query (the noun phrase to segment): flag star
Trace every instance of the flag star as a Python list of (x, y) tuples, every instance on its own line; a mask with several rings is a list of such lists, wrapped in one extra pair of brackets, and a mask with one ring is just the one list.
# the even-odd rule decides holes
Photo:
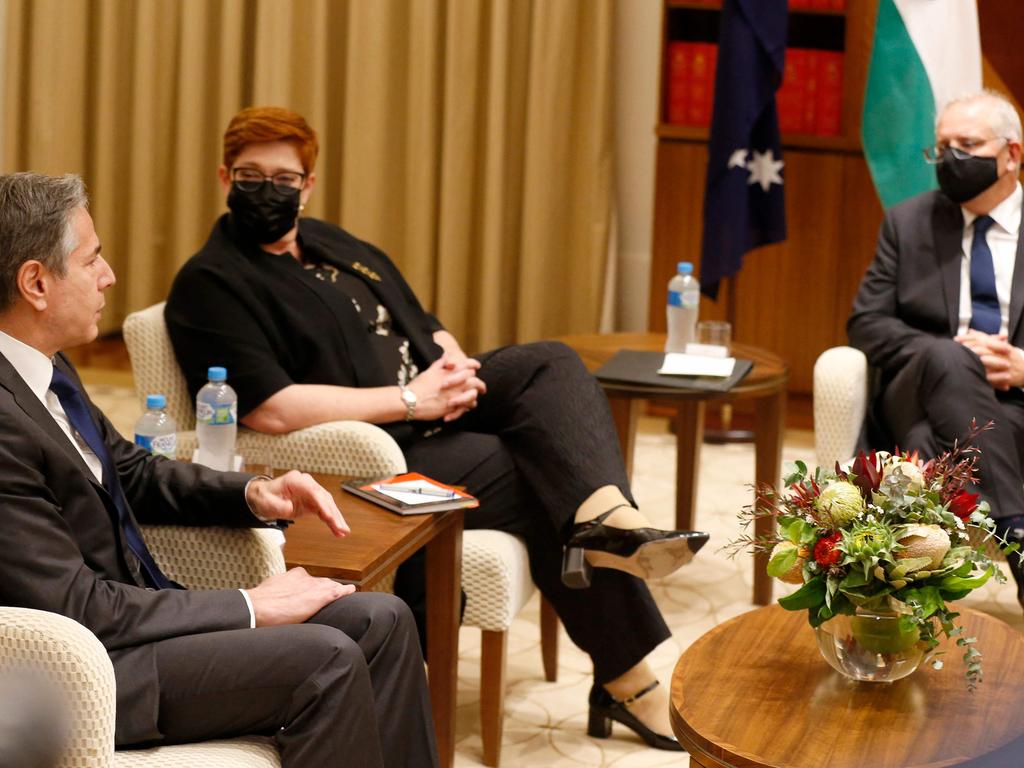
[(726, 168), (731, 169), (735, 167), (746, 167), (748, 149), (742, 148), (734, 151), (730, 156)]
[(763, 191), (768, 192), (771, 184), (776, 183), (782, 186), (783, 180), (779, 172), (784, 167), (784, 160), (775, 160), (772, 150), (768, 149), (765, 153), (753, 151), (751, 161), (746, 165), (750, 173), (748, 184), (760, 184)]

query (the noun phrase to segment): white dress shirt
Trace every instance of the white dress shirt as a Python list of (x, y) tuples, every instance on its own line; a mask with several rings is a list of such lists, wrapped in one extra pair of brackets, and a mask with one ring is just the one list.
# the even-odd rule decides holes
[[(41, 402), (73, 445), (79, 452), (97, 481), (102, 484), (102, 465), (100, 460), (82, 437), (70, 424), (57, 396), (49, 388), (52, 378), (54, 365), (52, 360), (38, 350), (5, 333), (0, 330), (0, 352), (12, 365), (31, 391)], [(249, 611), (251, 629), (255, 627), (255, 614), (251, 599), (244, 589), (240, 590)]]
[[(992, 254), (996, 286), (1001, 318), (1000, 333), (1007, 334), (1013, 275), (1016, 260), (1018, 237), (1020, 229), (1024, 192), (1018, 182), (1013, 192), (988, 214), (995, 221), (986, 233), (986, 241)], [(976, 214), (962, 208), (964, 218), (959, 305), (959, 320), (958, 335), (966, 334), (973, 313), (970, 280), (970, 259)]]

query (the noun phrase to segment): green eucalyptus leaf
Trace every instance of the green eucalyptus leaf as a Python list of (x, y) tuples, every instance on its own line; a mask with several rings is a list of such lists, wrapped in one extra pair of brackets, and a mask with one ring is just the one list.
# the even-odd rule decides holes
[(798, 610), (816, 608), (823, 603), (826, 589), (825, 581), (823, 577), (819, 575), (807, 582), (795, 592), (787, 596), (779, 598), (778, 602), (785, 610)]
[(773, 552), (766, 569), (769, 576), (778, 578), (790, 571), (795, 566), (798, 559), (798, 551), (796, 547), (779, 547)]
[(986, 570), (976, 577), (963, 577), (952, 575), (944, 577), (938, 585), (940, 589), (952, 591), (963, 590), (972, 590), (984, 585), (993, 574), (994, 566), (990, 566)]

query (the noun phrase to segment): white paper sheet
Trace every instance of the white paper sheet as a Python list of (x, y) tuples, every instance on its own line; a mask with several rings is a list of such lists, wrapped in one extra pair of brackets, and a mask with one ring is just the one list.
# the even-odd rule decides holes
[(733, 357), (723, 358), (702, 356), (680, 353), (666, 353), (662, 366), (657, 372), (664, 375), (727, 377), (732, 374), (736, 361)]
[[(412, 491), (406, 492), (383, 487), (382, 484), (375, 484), (374, 488), (381, 493), (405, 504), (416, 505), (456, 499), (455, 493), (444, 496), (431, 494), (423, 494)], [(403, 488), (421, 488), (425, 490), (447, 492), (447, 489), (440, 488), (429, 482), (421, 480), (411, 480), (400, 483)]]

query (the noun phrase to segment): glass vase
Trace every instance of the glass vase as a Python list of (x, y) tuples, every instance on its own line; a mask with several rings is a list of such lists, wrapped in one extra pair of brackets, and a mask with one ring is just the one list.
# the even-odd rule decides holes
[(907, 676), (914, 672), (924, 658), (925, 652), (919, 640), (918, 628), (901, 626), (899, 614), (892, 612), (873, 612), (859, 608), (854, 616), (838, 615), (816, 628), (817, 643), (822, 656), (835, 669), (851, 679), (876, 682), (891, 682)]

